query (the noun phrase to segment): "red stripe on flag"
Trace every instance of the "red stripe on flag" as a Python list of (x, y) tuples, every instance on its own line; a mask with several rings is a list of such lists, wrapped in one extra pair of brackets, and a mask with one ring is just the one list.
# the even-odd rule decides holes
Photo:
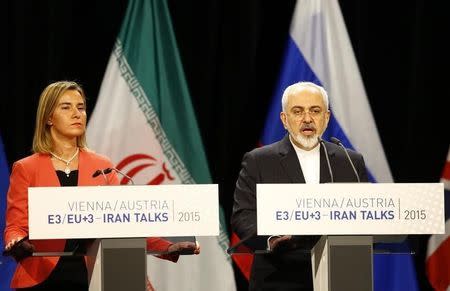
[(448, 238), (442, 242), (436, 250), (428, 257), (426, 265), (427, 269), (427, 273), (430, 283), (436, 291), (446, 291), (450, 284), (450, 238)]
[(444, 164), (444, 169), (442, 174), (442, 178), (446, 180), (450, 180), (450, 161), (446, 161), (445, 166)]
[[(240, 253), (242, 254), (236, 254), (232, 255), (233, 260), (239, 268), (240, 270), (247, 280), (249, 280), (251, 269), (251, 268), (253, 261), (253, 255), (249, 253), (250, 254), (244, 254)], [(230, 245), (232, 246), (236, 244), (240, 241), (240, 238), (233, 232), (231, 236), (231, 243)]]

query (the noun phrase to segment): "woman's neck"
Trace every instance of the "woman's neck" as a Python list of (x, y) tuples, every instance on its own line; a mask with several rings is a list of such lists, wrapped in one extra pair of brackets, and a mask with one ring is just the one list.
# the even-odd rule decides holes
[(69, 158), (74, 154), (78, 147), (77, 142), (77, 138), (75, 137), (70, 137), (70, 138), (66, 136), (58, 134), (57, 132), (51, 131), (51, 135), (53, 142), (52, 153), (62, 158)]
[(58, 144), (53, 146), (52, 153), (62, 158), (66, 159), (72, 157), (77, 150), (78, 148), (76, 144), (77, 143), (65, 143), (61, 144)]

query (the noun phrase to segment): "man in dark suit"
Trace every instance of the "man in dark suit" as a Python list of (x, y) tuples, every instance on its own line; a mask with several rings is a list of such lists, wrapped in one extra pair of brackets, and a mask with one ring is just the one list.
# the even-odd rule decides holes
[[(253, 249), (265, 249), (267, 244), (273, 252), (267, 254), (255, 255), (253, 263), (249, 285), (249, 290), (313, 290), (310, 250), (321, 236), (293, 236), (281, 235), (266, 237), (256, 236), (256, 186), (259, 183), (305, 183), (356, 182), (358, 178), (346, 156), (344, 149), (332, 143), (326, 142), (320, 143), (319, 140), (326, 128), (330, 117), (329, 105), (327, 93), (322, 87), (310, 82), (300, 82), (287, 87), (282, 98), (282, 110), (280, 117), (283, 124), (288, 133), (283, 139), (273, 144), (252, 150), (244, 155), (242, 166), (236, 185), (234, 196), (234, 203), (231, 221), (233, 229), (241, 239), (254, 236), (245, 243)], [(349, 150), (349, 154), (361, 181), (366, 182), (367, 178), (366, 170), (363, 158), (359, 153)], [(326, 157), (327, 152), (331, 169), (331, 174)], [(283, 193), (279, 193), (281, 200)]]

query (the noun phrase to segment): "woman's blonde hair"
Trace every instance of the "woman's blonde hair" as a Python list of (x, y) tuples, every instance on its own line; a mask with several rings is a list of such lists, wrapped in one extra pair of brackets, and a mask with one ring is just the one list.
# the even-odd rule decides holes
[[(86, 99), (84, 91), (80, 85), (72, 81), (59, 81), (50, 84), (44, 89), (40, 96), (39, 102), (36, 115), (36, 123), (33, 141), (32, 151), (35, 153), (50, 153), (53, 148), (53, 141), (50, 132), (50, 126), (48, 122), (56, 107), (61, 96), (68, 90), (75, 90), (80, 93), (85, 103), (86, 103)], [(77, 137), (77, 146), (84, 150), (87, 147), (86, 140), (86, 133), (83, 133), (81, 136)]]

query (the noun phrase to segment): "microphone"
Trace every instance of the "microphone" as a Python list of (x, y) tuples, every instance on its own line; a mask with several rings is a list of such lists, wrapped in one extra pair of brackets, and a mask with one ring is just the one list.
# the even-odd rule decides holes
[(102, 174), (102, 170), (99, 170), (99, 169), (95, 171), (92, 175), (93, 178), (95, 178), (101, 174)]
[(126, 174), (116, 168), (106, 168), (102, 170), (99, 170), (101, 169), (95, 171), (92, 176), (94, 178), (100, 175), (101, 174), (105, 176), (105, 180), (106, 178), (106, 176), (105, 175), (110, 173), (113, 171), (117, 172), (118, 173), (128, 179), (133, 185), (135, 184), (132, 178)]
[(105, 174), (108, 174), (114, 170), (111, 168), (107, 168), (103, 170), (104, 175)]
[(105, 170), (101, 170), (99, 169), (95, 171), (92, 176), (94, 178), (100, 175), (100, 173), (103, 177), (106, 185), (110, 184), (109, 183), (108, 180), (106, 176)]
[(322, 138), (320, 137), (318, 137), (318, 139), (319, 143), (323, 146), (325, 153), (325, 155), (329, 172), (331, 179), (331, 183), (334, 183), (334, 177), (331, 166), (328, 154), (327, 147), (326, 147), (324, 142)]
[(357, 172), (352, 160), (351, 159), (349, 155), (348, 151), (344, 146), (340, 140), (335, 137), (331, 137), (330, 140), (334, 143), (343, 148), (347, 158), (350, 163), (351, 166), (357, 179), (357, 182), (360, 183), (360, 178), (358, 173)]

